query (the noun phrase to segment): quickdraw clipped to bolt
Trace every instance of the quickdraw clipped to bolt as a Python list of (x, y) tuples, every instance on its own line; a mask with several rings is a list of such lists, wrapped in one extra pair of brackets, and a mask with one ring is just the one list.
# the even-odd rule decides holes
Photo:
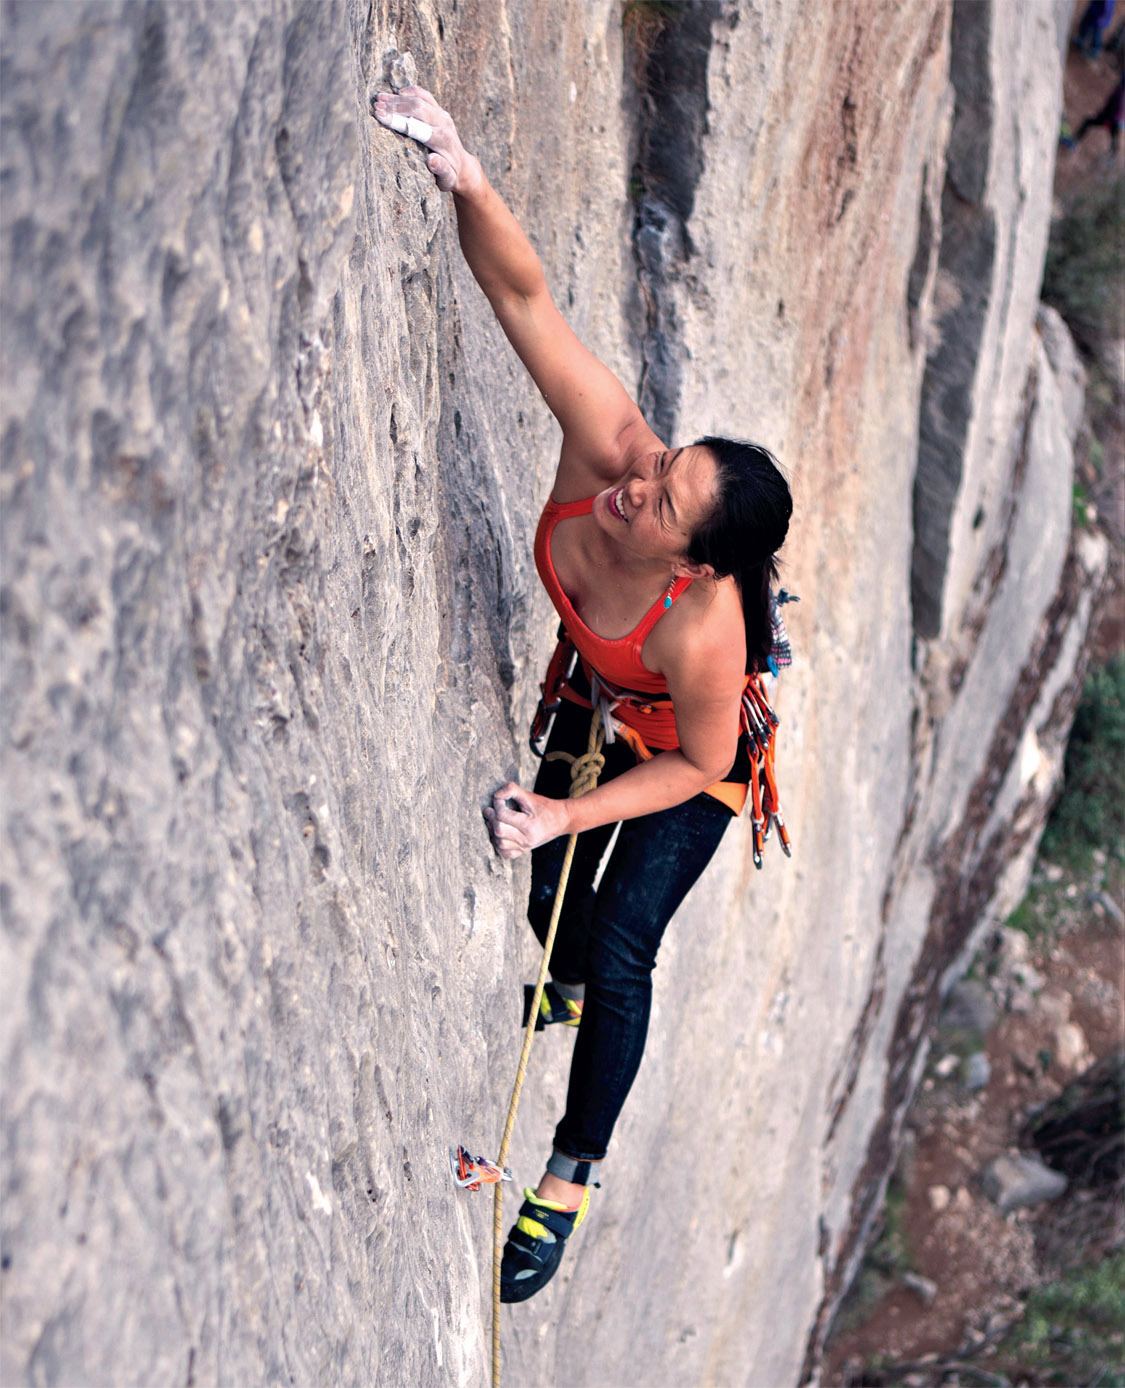
[(505, 1181), (510, 1182), (513, 1178), (510, 1168), (506, 1167), (501, 1168), (498, 1164), (480, 1156), (473, 1157), (463, 1145), (449, 1148), (449, 1160), (451, 1172), (455, 1186), (475, 1192), (483, 1185), (492, 1185)]

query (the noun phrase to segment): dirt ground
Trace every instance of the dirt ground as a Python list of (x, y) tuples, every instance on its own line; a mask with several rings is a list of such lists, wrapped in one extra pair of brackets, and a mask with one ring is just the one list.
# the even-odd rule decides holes
[[(1119, 876), (1108, 881), (1057, 881), (1052, 885), (1059, 916), (1053, 935), (1032, 946), (1029, 961), (1046, 982), (1027, 1012), (1002, 1013), (985, 1042), (992, 1075), (984, 1089), (970, 1093), (945, 1063), (940, 1036), (909, 1121), (893, 1219), (902, 1260), (926, 1281), (903, 1286), (901, 1268), (884, 1273), (869, 1264), (837, 1321), (821, 1370), (822, 1388), (845, 1388), (862, 1381), (862, 1367), (875, 1361), (938, 1363), (1017, 1319), (1028, 1290), (1081, 1246), (1090, 1256), (1125, 1243), (1125, 1215), (1119, 1207), (1108, 1214), (1083, 1191), (1069, 1192), (1059, 1201), (1003, 1216), (980, 1189), (980, 1173), (995, 1156), (1017, 1150), (1019, 1129), (1030, 1107), (1053, 1098), (1075, 1074), (1125, 1042), (1125, 931), (1097, 896), (1100, 890), (1121, 904), (1122, 884)], [(1090, 427), (1077, 442), (1078, 477), (1094, 510), (1091, 519), (1111, 543), (1111, 579), (1091, 636), (1091, 658), (1099, 664), (1125, 647), (1125, 430), (1120, 389), (1110, 404), (1090, 402)], [(1060, 150), (1055, 185), (1057, 212), (1097, 179), (1125, 171), (1125, 146), (1112, 158), (1107, 131), (1096, 129), (1073, 151)], [(1065, 74), (1065, 111), (1072, 130), (1101, 106), (1117, 78), (1110, 60), (1090, 61), (1071, 51)], [(1086, 1049), (1070, 1058), (1059, 1030), (1076, 1024)], [(1089, 444), (1093, 432), (1104, 453), (1097, 467)]]

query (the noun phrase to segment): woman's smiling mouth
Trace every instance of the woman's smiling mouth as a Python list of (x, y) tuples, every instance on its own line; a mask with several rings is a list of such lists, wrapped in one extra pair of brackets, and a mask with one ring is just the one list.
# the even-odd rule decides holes
[(622, 520), (627, 522), (628, 518), (625, 513), (622, 503), (622, 499), (623, 488), (619, 488), (611, 495), (610, 502), (611, 507)]

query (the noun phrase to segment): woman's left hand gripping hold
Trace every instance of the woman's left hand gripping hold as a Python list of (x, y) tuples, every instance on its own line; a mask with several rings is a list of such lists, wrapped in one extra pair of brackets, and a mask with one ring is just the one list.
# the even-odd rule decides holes
[(568, 802), (538, 795), (509, 781), (492, 796), (492, 806), (483, 810), (497, 852), (505, 859), (514, 859), (560, 835), (569, 832)]
[(440, 107), (431, 93), (417, 86), (406, 86), (398, 93), (378, 92), (372, 103), (372, 113), (379, 122), (397, 133), (419, 142), (430, 150), (426, 162), (441, 191), (464, 193), (479, 174), (479, 163), (464, 149), (451, 116)]

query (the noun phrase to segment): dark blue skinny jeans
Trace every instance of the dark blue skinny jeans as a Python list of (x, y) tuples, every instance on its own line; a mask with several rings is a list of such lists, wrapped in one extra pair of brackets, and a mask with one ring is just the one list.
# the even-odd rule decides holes
[[(596, 891), (593, 880), (614, 828), (611, 823), (579, 835), (551, 960), (550, 973), (559, 984), (585, 983), (584, 1008), (573, 1051), (566, 1111), (555, 1132), (555, 1149), (581, 1161), (604, 1158), (614, 1126), (638, 1071), (643, 1054), (651, 1006), (651, 976), (665, 927), (715, 852), (732, 815), (728, 807), (703, 793), (673, 808), (625, 821)], [(533, 851), (529, 920), (541, 944), (545, 941), (567, 842), (563, 836)], [(564, 700), (546, 750), (576, 754), (586, 751), (590, 712)], [(570, 789), (570, 763), (544, 758), (534, 788), (538, 794), (565, 799)], [(628, 745), (618, 742), (605, 748), (606, 765), (598, 784), (603, 784), (637, 764)]]

